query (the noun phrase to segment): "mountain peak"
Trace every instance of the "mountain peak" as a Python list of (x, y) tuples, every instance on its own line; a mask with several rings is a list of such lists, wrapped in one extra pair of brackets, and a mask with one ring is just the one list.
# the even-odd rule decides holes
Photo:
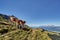
[(54, 26), (56, 25), (52, 25), (46, 24), (48, 25), (41, 25), (44, 26)]

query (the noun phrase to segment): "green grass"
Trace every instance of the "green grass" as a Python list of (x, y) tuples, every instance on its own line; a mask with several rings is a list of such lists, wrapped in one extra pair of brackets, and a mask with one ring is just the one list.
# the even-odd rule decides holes
[(50, 32), (46, 30), (39, 28), (32, 28), (27, 25), (24, 26), (26, 27), (24, 28), (29, 29), (29, 30), (18, 29), (14, 24), (14, 23), (8, 20), (7, 20), (0, 16), (0, 21), (6, 22), (10, 24), (11, 25), (8, 25), (0, 24), (0, 40), (60, 40), (60, 33), (52, 32)]

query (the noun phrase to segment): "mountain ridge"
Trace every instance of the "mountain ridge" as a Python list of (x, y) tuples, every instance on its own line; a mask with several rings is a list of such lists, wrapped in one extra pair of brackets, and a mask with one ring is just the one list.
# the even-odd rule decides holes
[(60, 40), (60, 33), (55, 32), (51, 32), (47, 30), (40, 28), (33, 28), (29, 27), (26, 23), (25, 28), (27, 29), (19, 29), (15, 26), (17, 25), (13, 25), (15, 24), (9, 20), (9, 15), (7, 20), (6, 16), (8, 15), (3, 15), (2, 13), (2, 17), (0, 14), (0, 21), (6, 22), (10, 24), (11, 25), (6, 24), (8, 25), (4, 25), (7, 23), (1, 24), (0, 22), (0, 40)]

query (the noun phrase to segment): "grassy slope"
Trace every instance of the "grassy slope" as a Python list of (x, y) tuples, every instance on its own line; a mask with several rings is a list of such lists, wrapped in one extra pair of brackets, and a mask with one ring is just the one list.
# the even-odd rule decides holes
[(54, 32), (50, 32), (42, 29), (41, 28), (37, 28), (33, 29), (34, 28), (28, 28), (30, 27), (26, 25), (25, 27), (28, 29), (31, 29), (29, 31), (21, 29), (16, 29), (18, 28), (14, 25), (12, 25), (13, 24), (13, 23), (8, 20), (4, 19), (5, 18), (0, 17), (1, 18), (0, 21), (6, 21), (6, 22), (11, 24), (11, 25), (9, 25), (0, 24), (0, 40), (60, 40), (60, 34)]

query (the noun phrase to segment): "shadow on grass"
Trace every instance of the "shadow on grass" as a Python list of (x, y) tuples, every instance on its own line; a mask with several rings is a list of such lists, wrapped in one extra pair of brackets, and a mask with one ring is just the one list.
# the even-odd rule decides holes
[(53, 34), (54, 35), (48, 34), (52, 40), (60, 40), (60, 36)]

